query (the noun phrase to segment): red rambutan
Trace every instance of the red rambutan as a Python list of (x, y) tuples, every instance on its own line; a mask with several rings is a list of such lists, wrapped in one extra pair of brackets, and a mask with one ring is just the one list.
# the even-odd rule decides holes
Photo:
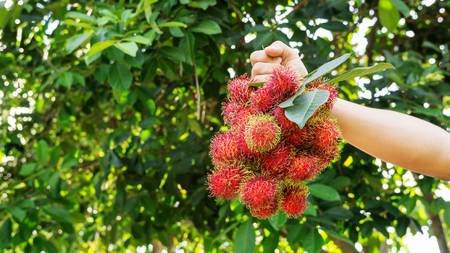
[(231, 132), (227, 132), (225, 133), (219, 133), (212, 139), (210, 147), (210, 154), (212, 158), (214, 165), (218, 166), (222, 164), (226, 164), (235, 161), (239, 160), (242, 154), (239, 146), (239, 142), (237, 136)]
[(290, 187), (284, 190), (281, 202), (281, 207), (284, 212), (290, 217), (292, 218), (297, 217), (304, 213), (305, 210), (307, 206), (307, 202), (308, 192), (306, 186), (302, 186), (298, 187)]
[(232, 199), (236, 197), (238, 193), (239, 187), (243, 177), (243, 173), (239, 166), (231, 166), (224, 168), (218, 169), (208, 176), (208, 187), (210, 192), (212, 196), (223, 198), (228, 200)]
[(311, 179), (320, 172), (320, 161), (317, 157), (309, 155), (300, 155), (298, 156), (293, 158), (293, 159), (287, 173), (288, 178), (297, 181), (303, 180), (307, 180)]
[(325, 150), (329, 150), (331, 146), (336, 146), (337, 142), (339, 138), (340, 134), (336, 126), (331, 120), (325, 119), (315, 124), (314, 129), (314, 134), (313, 143), (314, 147), (319, 151), (317, 152), (324, 152)]
[(277, 185), (275, 180), (271, 179), (267, 179), (263, 177), (259, 176), (252, 179), (245, 183), (244, 183), (243, 187), (241, 191), (241, 198), (244, 203), (251, 209), (257, 210), (265, 207), (271, 203), (275, 203), (277, 198)]
[(311, 129), (307, 126), (303, 128), (299, 128), (298, 126), (295, 126), (294, 129), (289, 132), (285, 137), (288, 143), (289, 143), (298, 148), (302, 147), (304, 145), (309, 141), (311, 133)]
[(231, 80), (228, 84), (228, 93), (231, 100), (239, 104), (244, 104), (248, 102), (250, 98), (252, 92), (251, 88), (252, 89), (249, 85), (250, 80), (248, 76), (246, 75), (242, 75)]
[(266, 87), (262, 87), (255, 91), (251, 97), (250, 102), (251, 106), (253, 106), (256, 110), (256, 111), (264, 113), (267, 112), (279, 103), (279, 102), (276, 95), (272, 90)]
[(281, 137), (281, 129), (277, 124), (273, 116), (265, 114), (255, 115), (250, 116), (245, 127), (245, 140), (248, 146), (251, 150), (256, 151), (261, 153), (272, 150), (279, 142)]
[(274, 91), (274, 93), (279, 94), (279, 98), (286, 98), (292, 96), (297, 90), (299, 86), (299, 83), (295, 73), (287, 67), (279, 67), (274, 70), (268, 81), (266, 85), (269, 89)]
[(257, 209), (250, 209), (250, 213), (255, 217), (261, 219), (265, 219), (269, 218), (275, 214), (278, 208), (277, 204), (275, 203), (271, 204), (268, 204), (265, 206), (261, 208)]
[(261, 169), (263, 174), (266, 175), (276, 177), (284, 174), (288, 168), (291, 162), (293, 151), (289, 146), (279, 144), (272, 152), (265, 154), (261, 161)]
[(335, 86), (328, 84), (321, 86), (320, 89), (327, 90), (329, 93), (329, 97), (326, 103), (327, 108), (330, 109), (332, 108), (335, 101), (338, 95), (338, 93), (335, 87)]
[(293, 130), (297, 128), (298, 128), (296, 124), (288, 119), (285, 115), (285, 110), (282, 108), (277, 106), (273, 111), (273, 115), (281, 128), (283, 131), (283, 133), (288, 133)]

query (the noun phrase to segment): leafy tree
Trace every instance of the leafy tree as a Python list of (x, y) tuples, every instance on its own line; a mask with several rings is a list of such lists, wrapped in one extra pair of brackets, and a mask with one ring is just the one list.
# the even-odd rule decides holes
[(442, 252), (447, 252), (450, 218), (450, 203), (436, 194), (436, 189), (448, 189), (448, 183), (408, 172), (402, 168), (382, 162), (343, 143), (341, 157), (314, 182), (309, 208), (304, 218), (292, 220), (282, 216), (266, 221), (253, 220), (242, 205), (236, 202), (216, 202), (208, 196), (205, 185), (207, 171), (211, 166), (208, 154), (209, 138), (222, 127), (220, 106), (225, 97), (225, 85), (230, 76), (250, 71), (248, 55), (278, 39), (298, 48), (308, 69), (313, 69), (334, 57), (349, 52), (353, 53), (350, 63), (342, 66), (339, 71), (386, 61), (397, 67), (381, 75), (340, 83), (340, 97), (376, 108), (387, 108), (420, 117), (449, 130), (450, 86), (448, 1), (436, 1), (428, 5), (413, 0), (345, 1), (339, 0), (303, 1), (129, 0), (112, 1), (102, 0), (88, 1), (0, 0), (0, 106), (1, 110), (0, 127), (0, 250), (29, 252), (116, 251), (141, 248), (160, 252), (162, 248), (201, 251), (272, 252), (276, 248), (289, 253), (301, 248), (309, 252), (357, 252), (381, 252), (388, 248), (394, 251), (404, 247), (402, 239), (409, 230), (414, 234), (426, 227), (437, 237)]

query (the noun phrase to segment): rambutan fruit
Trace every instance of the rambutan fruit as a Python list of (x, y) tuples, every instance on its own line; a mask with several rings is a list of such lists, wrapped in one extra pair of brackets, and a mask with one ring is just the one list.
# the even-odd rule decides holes
[(266, 84), (267, 88), (273, 91), (281, 98), (286, 98), (292, 96), (298, 90), (299, 84), (296, 74), (292, 70), (287, 67), (278, 67), (273, 71), (271, 76)]
[(231, 101), (233, 101), (239, 104), (246, 104), (249, 100), (252, 92), (252, 88), (249, 85), (250, 80), (248, 76), (246, 75), (242, 75), (231, 80), (228, 84), (228, 93)]
[(224, 164), (230, 163), (234, 161), (238, 161), (241, 158), (242, 154), (237, 136), (231, 132), (222, 133), (216, 134), (216, 136), (212, 139), (210, 147), (210, 154), (212, 158), (213, 164), (217, 166)]
[(256, 111), (263, 113), (267, 112), (276, 105), (278, 101), (276, 99), (270, 89), (266, 88), (267, 87), (263, 87), (261, 88), (260, 88), (254, 92), (250, 99), (250, 105), (254, 107)]
[(252, 113), (252, 109), (251, 108), (240, 105), (238, 103), (231, 101), (227, 101), (229, 102), (224, 103), (222, 109), (224, 121), (227, 125), (234, 125), (245, 124), (245, 123), (248, 118)]
[(239, 187), (243, 178), (243, 173), (239, 166), (234, 165), (234, 166), (227, 167), (216, 169), (213, 173), (208, 176), (208, 187), (210, 192), (212, 196), (222, 198), (229, 200), (235, 198), (238, 194)]
[(261, 169), (263, 174), (268, 176), (275, 177), (280, 176), (284, 174), (288, 168), (291, 162), (293, 154), (293, 150), (289, 146), (280, 144), (272, 151), (264, 155), (261, 160)]
[(281, 208), (289, 217), (294, 218), (299, 216), (303, 214), (307, 206), (307, 202), (308, 192), (306, 186), (289, 187), (284, 190), (280, 204)]
[(338, 93), (335, 87), (335, 86), (328, 84), (321, 86), (320, 89), (327, 90), (329, 93), (329, 97), (326, 103), (326, 107), (329, 109), (332, 109), (334, 103), (338, 95)]
[(283, 108), (276, 106), (278, 107), (275, 107), (272, 113), (276, 120), (279, 125), (285, 134), (290, 132), (295, 129), (298, 128), (296, 124), (288, 119), (285, 115), (285, 111)]
[(250, 116), (245, 127), (245, 133), (244, 137), (246, 142), (248, 146), (252, 151), (256, 151), (261, 153), (272, 150), (279, 142), (281, 137), (281, 130), (276, 122), (274, 117), (266, 114), (262, 114), (258, 115), (254, 115)]
[(311, 135), (311, 130), (307, 125), (303, 128), (298, 128), (300, 127), (296, 126), (285, 136), (287, 142), (296, 147), (299, 148), (305, 145), (309, 142)]
[(332, 121), (328, 119), (325, 119), (315, 124), (314, 129), (314, 136), (312, 144), (319, 152), (324, 152), (322, 151), (327, 150), (332, 146), (336, 146), (339, 138), (340, 134), (336, 126)]
[(306, 180), (312, 179), (312, 178), (320, 172), (320, 162), (319, 158), (316, 157), (311, 155), (298, 155), (292, 159), (292, 161), (287, 172), (287, 177), (295, 181)]
[(241, 199), (247, 206), (251, 211), (252, 209), (257, 210), (265, 207), (271, 203), (275, 203), (277, 198), (277, 186), (276, 181), (272, 179), (268, 179), (260, 176), (258, 176), (251, 179), (244, 184), (241, 191)]
[(261, 208), (257, 209), (250, 209), (250, 213), (255, 217), (261, 219), (267, 219), (274, 215), (276, 212), (278, 208), (277, 204), (275, 203), (271, 203), (273, 204), (268, 204), (265, 206)]

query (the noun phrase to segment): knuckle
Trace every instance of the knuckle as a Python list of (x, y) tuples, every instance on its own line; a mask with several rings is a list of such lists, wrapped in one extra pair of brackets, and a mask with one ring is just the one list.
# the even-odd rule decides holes
[(258, 73), (262, 71), (264, 67), (264, 66), (262, 62), (256, 62), (253, 66), (253, 71), (256, 73)]

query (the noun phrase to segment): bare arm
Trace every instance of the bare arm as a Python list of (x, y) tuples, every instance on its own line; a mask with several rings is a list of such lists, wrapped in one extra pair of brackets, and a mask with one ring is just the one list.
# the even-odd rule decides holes
[(450, 134), (444, 130), (430, 123), (408, 115), (392, 111), (370, 108), (350, 102), (344, 100), (338, 99), (335, 104), (332, 112), (337, 119), (343, 135), (344, 139), (354, 146), (369, 154), (379, 158), (383, 160), (423, 174), (440, 178), (446, 180), (450, 180)]
[[(398, 165), (416, 172), (450, 181), (450, 133), (432, 124), (414, 117), (393, 111), (370, 108), (339, 99), (335, 103), (332, 113), (337, 119), (345, 140), (354, 146), (369, 154), (391, 163)], [(306, 70), (296, 51), (281, 42), (275, 42), (263, 50), (253, 52), (250, 58), (253, 66), (252, 75), (255, 80), (266, 81), (273, 69), (280, 65), (288, 66), (302, 76), (306, 75)]]

